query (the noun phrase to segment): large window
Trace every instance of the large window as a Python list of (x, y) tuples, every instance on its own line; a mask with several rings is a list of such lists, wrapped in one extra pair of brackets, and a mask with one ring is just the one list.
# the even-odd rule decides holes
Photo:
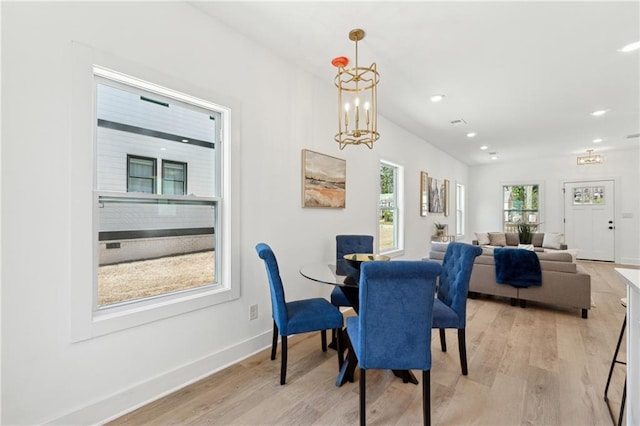
[(379, 209), (379, 251), (382, 253), (387, 253), (395, 251), (399, 251), (403, 249), (402, 219), (401, 211), (402, 201), (402, 167), (386, 162), (380, 162), (380, 186)]
[(539, 185), (535, 184), (529, 184), (525, 185), (503, 185), (502, 191), (503, 205), (503, 230), (506, 232), (518, 232), (518, 224), (531, 224), (536, 230), (540, 224), (539, 193)]
[(456, 186), (456, 236), (464, 236), (465, 232), (464, 226), (465, 198), (465, 189), (464, 185), (457, 183)]
[[(95, 196), (98, 228), (96, 241), (97, 279), (95, 309), (102, 309), (215, 286), (219, 284), (220, 244), (220, 161), (216, 144), (219, 140), (221, 116), (219, 111), (204, 108), (175, 93), (170, 97), (148, 91), (141, 87), (103, 77), (96, 77), (96, 178)], [(190, 172), (189, 184), (191, 195), (187, 195), (187, 164)]]

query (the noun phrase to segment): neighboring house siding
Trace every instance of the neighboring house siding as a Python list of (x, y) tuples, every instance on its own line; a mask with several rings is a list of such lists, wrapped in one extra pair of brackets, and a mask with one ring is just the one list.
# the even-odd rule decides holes
[[(157, 171), (161, 171), (162, 159), (166, 160), (187, 163), (187, 193), (202, 196), (211, 196), (214, 192), (213, 188), (215, 171), (212, 166), (214, 149), (182, 143), (178, 143), (157, 138), (97, 126), (98, 138), (103, 141), (108, 141), (108, 144), (98, 144), (97, 153), (101, 166), (98, 172), (97, 180), (99, 191), (106, 191), (127, 192), (127, 155), (132, 155), (157, 159)], [(167, 151), (161, 151), (160, 147), (167, 147)]]
[[(140, 96), (99, 84), (98, 89), (97, 122), (97, 185), (98, 191), (127, 193), (128, 156), (144, 157), (156, 160), (155, 194), (162, 194), (162, 160), (187, 164), (186, 189), (188, 195), (211, 196), (215, 195), (215, 122), (204, 114), (184, 108), (173, 108), (142, 100)], [(214, 208), (210, 205), (201, 205), (125, 203), (103, 203), (99, 215), (100, 264), (106, 264), (214, 249)], [(134, 231), (154, 231), (152, 238)], [(185, 230), (188, 235), (179, 235)]]

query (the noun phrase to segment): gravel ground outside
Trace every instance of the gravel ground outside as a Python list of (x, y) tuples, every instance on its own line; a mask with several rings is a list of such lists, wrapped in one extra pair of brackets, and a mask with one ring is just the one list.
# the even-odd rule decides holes
[(155, 259), (100, 266), (98, 273), (98, 306), (104, 306), (163, 294), (207, 285), (213, 283), (214, 273), (214, 251), (196, 253)]

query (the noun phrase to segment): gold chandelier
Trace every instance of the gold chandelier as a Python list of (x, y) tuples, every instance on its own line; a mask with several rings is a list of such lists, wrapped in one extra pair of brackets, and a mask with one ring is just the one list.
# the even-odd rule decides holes
[(577, 159), (577, 165), (584, 165), (601, 164), (603, 161), (603, 157), (600, 155), (594, 155), (592, 154), (594, 150), (593, 149), (589, 149), (588, 151), (587, 149), (588, 156), (578, 156)]
[(338, 68), (338, 72), (335, 78), (335, 84), (338, 89), (338, 132), (335, 136), (335, 141), (338, 142), (341, 150), (347, 145), (358, 145), (363, 144), (372, 149), (373, 143), (379, 139), (379, 134), (377, 130), (377, 88), (380, 78), (376, 64), (372, 63), (370, 67), (360, 67), (358, 63), (358, 42), (364, 38), (365, 32), (361, 29), (355, 29), (349, 32), (349, 39), (355, 42), (355, 67), (347, 68), (349, 61), (346, 57), (337, 57), (332, 60), (332, 64)]

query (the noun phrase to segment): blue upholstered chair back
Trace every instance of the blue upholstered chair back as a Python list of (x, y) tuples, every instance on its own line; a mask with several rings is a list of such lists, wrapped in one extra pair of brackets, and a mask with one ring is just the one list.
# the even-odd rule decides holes
[(279, 272), (279, 267), (275, 255), (270, 247), (264, 243), (258, 243), (256, 246), (257, 255), (264, 261), (269, 281), (272, 306), (272, 312), (273, 318), (278, 328), (283, 335), (287, 335), (288, 314), (282, 281)]
[(361, 349), (356, 351), (360, 366), (365, 369), (414, 369), (429, 370), (431, 365), (431, 329), (436, 278), (442, 271), (441, 265), (433, 261), (402, 261), (380, 262), (375, 261), (362, 263), (359, 286), (360, 308), (358, 315), (359, 342), (351, 342)]
[(463, 243), (451, 242), (448, 245), (443, 262), (443, 270), (439, 280), (437, 296), (441, 301), (455, 311), (458, 316), (459, 323), (457, 328), (464, 328), (466, 325), (466, 302), (470, 279), (475, 258), (482, 253), (482, 249), (478, 246)]
[(336, 235), (336, 270), (338, 275), (348, 275), (356, 272), (356, 269), (349, 265), (343, 257), (345, 254), (358, 253), (373, 253), (373, 236), (365, 235)]

